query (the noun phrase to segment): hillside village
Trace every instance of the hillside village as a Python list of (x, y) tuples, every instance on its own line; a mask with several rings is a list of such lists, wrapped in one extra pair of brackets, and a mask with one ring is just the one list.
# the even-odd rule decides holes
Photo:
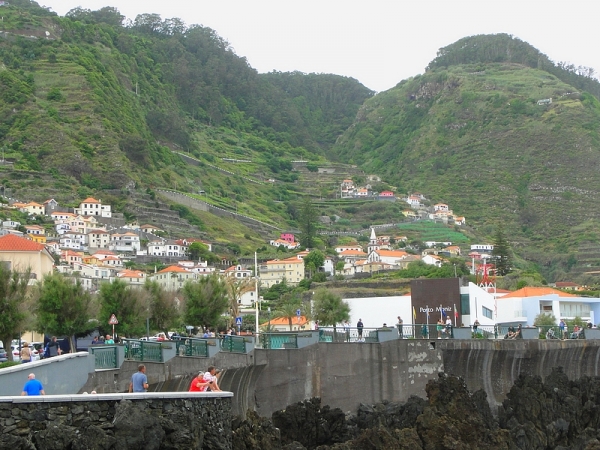
[[(22, 247), (39, 255), (44, 254), (46, 262), (33, 265), (33, 279), (39, 279), (54, 269), (68, 277), (77, 277), (85, 289), (95, 293), (102, 281), (123, 280), (132, 286), (141, 287), (148, 280), (155, 281), (166, 290), (175, 291), (182, 288), (185, 281), (193, 281), (199, 277), (216, 273), (229, 277), (248, 280), (253, 277), (253, 265), (233, 264), (226, 260), (216, 265), (200, 260), (190, 261), (190, 244), (199, 243), (209, 252), (213, 251), (211, 243), (193, 236), (177, 239), (167, 239), (160, 227), (150, 224), (125, 223), (124, 219), (113, 213), (111, 205), (89, 196), (80, 202), (77, 208), (62, 208), (55, 199), (50, 199), (42, 203), (11, 200), (7, 208), (20, 211), (30, 217), (43, 216), (53, 224), (52, 230), (39, 224), (22, 224), (14, 220), (5, 220), (0, 231), (0, 254), (2, 259), (11, 261), (10, 253)], [(398, 235), (378, 235), (372, 227), (368, 244), (364, 246), (356, 242), (335, 247), (335, 256), (326, 256), (324, 264), (319, 270), (330, 276), (352, 277), (359, 274), (404, 269), (414, 260), (440, 267), (446, 258), (460, 256), (460, 248), (450, 242), (425, 242), (428, 248), (417, 254), (409, 248), (405, 249), (407, 237)], [(285, 280), (291, 286), (298, 285), (306, 276), (303, 259), (310, 251), (301, 249), (294, 233), (282, 233), (279, 238), (270, 240), (270, 245), (295, 254), (287, 258), (262, 261), (259, 265), (259, 276), (261, 287), (268, 288)], [(446, 222), (457, 219), (447, 205), (439, 203), (430, 208), (424, 205), (426, 198), (418, 193), (401, 199), (381, 191), (385, 198), (407, 202), (415, 220), (426, 219)], [(152, 273), (130, 269), (133, 263), (154, 263), (159, 262), (167, 267)], [(239, 303), (250, 306), (254, 301), (254, 288), (248, 285)], [(342, 185), (348, 195), (361, 192), (345, 179)], [(24, 264), (23, 260), (12, 263)], [(459, 221), (464, 225), (464, 217)]]

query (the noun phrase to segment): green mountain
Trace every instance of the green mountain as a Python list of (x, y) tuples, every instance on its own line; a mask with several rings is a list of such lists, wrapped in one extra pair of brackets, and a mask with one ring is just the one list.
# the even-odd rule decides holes
[[(523, 266), (534, 261), (551, 280), (584, 273), (600, 263), (600, 234), (593, 201), (600, 185), (594, 169), (600, 154), (600, 85), (589, 68), (557, 64), (531, 46), (508, 35), (468, 37), (442, 49), (424, 72), (377, 96), (355, 79), (328, 74), (278, 73), (259, 74), (212, 29), (145, 13), (126, 25), (120, 12), (111, 6), (95, 11), (78, 8), (61, 17), (29, 0), (14, 0), (0, 8), (0, 150), (8, 163), (0, 167), (1, 186), (14, 197), (39, 201), (52, 196), (67, 206), (90, 194), (100, 196), (130, 219), (159, 204), (156, 189), (174, 189), (223, 209), (239, 212), (263, 223), (258, 227), (231, 221), (176, 205), (170, 206), (228, 252), (247, 255), (263, 244), (266, 230), (297, 229), (303, 198), (312, 198), (319, 214), (337, 219), (330, 230), (359, 230), (373, 223), (401, 222), (404, 218), (400, 202), (344, 201), (336, 198), (341, 178), (352, 177), (356, 183), (367, 183), (366, 173), (380, 176), (384, 182), (375, 183), (376, 190), (395, 188), (398, 194), (418, 190), (434, 201), (445, 201), (472, 226), (459, 240), (487, 241), (502, 224)], [(317, 167), (329, 167), (329, 174), (318, 174)], [(426, 235), (410, 231), (412, 240)]]
[(424, 74), (401, 82), (394, 88), (366, 101), (353, 124), (338, 141), (333, 150), (339, 158), (359, 165), (367, 171), (382, 174), (387, 181), (398, 186), (401, 192), (419, 191), (436, 200), (448, 203), (474, 227), (480, 236), (491, 236), (496, 226), (501, 225), (510, 233), (513, 248), (527, 259), (546, 265), (546, 274), (557, 277), (571, 269), (568, 254), (577, 252), (580, 245), (598, 242), (600, 234), (596, 223), (595, 199), (600, 191), (600, 176), (596, 173), (600, 159), (600, 103), (596, 96), (600, 94), (600, 85), (595, 79), (575, 72), (592, 74), (591, 70), (555, 64), (528, 44), (506, 35), (468, 37), (441, 50)]
[[(36, 196), (52, 196), (64, 204), (71, 204), (90, 194), (109, 198), (128, 218), (134, 214), (128, 192), (170, 188), (193, 195), (203, 191), (202, 200), (284, 229), (296, 227), (294, 202), (300, 202), (305, 192), (294, 187), (299, 175), (293, 172), (292, 160), (307, 160), (310, 171), (327, 162), (324, 156), (338, 136), (351, 124), (361, 104), (374, 93), (352, 78), (326, 74), (280, 73), (259, 74), (212, 29), (195, 25), (187, 27), (178, 19), (165, 19), (153, 14), (142, 14), (126, 27), (123, 16), (114, 7), (93, 11), (77, 8), (61, 18), (30, 0), (16, 0), (0, 7), (3, 18), (0, 27), (0, 149), (11, 166), (0, 168), (2, 184), (16, 198), (44, 200)], [(233, 238), (213, 217), (203, 217), (209, 238), (228, 242)], [(260, 239), (249, 230), (240, 230), (237, 243), (255, 249)], [(276, 186), (266, 180), (277, 180)], [(180, 152), (192, 159), (183, 159)]]

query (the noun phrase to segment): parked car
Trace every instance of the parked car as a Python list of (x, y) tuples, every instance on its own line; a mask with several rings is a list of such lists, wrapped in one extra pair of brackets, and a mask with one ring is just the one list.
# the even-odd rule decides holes
[(0, 363), (5, 362), (8, 360), (8, 356), (6, 350), (2, 347), (0, 347)]
[[(20, 361), (20, 353), (21, 347), (17, 344), (19, 343), (13, 344), (15, 343), (11, 344), (11, 352), (13, 357), (13, 361), (17, 362)], [(30, 345), (30, 349), (32, 357), (31, 361), (36, 361), (41, 359), (39, 352), (35, 347)]]

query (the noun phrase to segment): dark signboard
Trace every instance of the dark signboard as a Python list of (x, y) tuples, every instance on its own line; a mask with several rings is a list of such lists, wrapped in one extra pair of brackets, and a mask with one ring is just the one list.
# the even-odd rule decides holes
[[(436, 323), (441, 317), (444, 323), (449, 316), (452, 320), (452, 324), (456, 323), (460, 326), (461, 315), (460, 314), (460, 287), (459, 278), (445, 278), (441, 279), (420, 279), (411, 281), (411, 298), (413, 309), (413, 323), (421, 324), (430, 323)], [(429, 312), (429, 318), (427, 318), (427, 312)]]

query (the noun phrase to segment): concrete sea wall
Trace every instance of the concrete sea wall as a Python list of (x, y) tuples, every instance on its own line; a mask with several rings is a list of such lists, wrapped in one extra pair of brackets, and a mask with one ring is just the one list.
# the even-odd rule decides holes
[(94, 448), (197, 449), (207, 448), (229, 450), (232, 445), (231, 420), (231, 392), (187, 393), (158, 393), (77, 395), (69, 396), (53, 395), (29, 397), (0, 397), (0, 448), (33, 448), (41, 450), (53, 448), (90, 448), (90, 442), (94, 442)]
[(490, 405), (495, 406), (503, 401), (520, 374), (538, 376), (544, 379), (556, 367), (562, 367), (569, 379), (574, 380), (585, 376), (594, 377), (599, 375), (600, 351), (600, 340), (513, 340), (509, 341), (475, 340), (466, 341), (448, 340), (442, 342), (440, 346), (444, 362), (444, 373), (462, 377), (471, 391), (482, 389), (486, 392)]

